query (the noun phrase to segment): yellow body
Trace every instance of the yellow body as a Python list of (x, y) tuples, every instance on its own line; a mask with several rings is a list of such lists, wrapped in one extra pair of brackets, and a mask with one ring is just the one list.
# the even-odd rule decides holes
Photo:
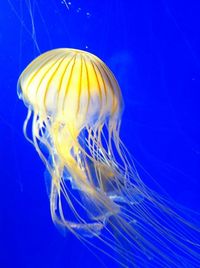
[[(61, 195), (64, 195), (67, 202), (69, 202), (69, 197), (66, 188), (66, 183), (63, 177), (64, 170), (66, 169), (70, 175), (74, 185), (88, 198), (90, 198), (94, 204), (95, 213), (99, 215), (116, 213), (118, 209), (108, 196), (100, 194), (108, 187), (106, 181), (114, 178), (113, 166), (109, 167), (108, 151), (108, 147), (106, 152), (102, 145), (102, 131), (107, 121), (110, 140), (117, 127), (121, 115), (123, 103), (119, 86), (113, 74), (101, 60), (92, 54), (84, 51), (72, 49), (56, 49), (43, 54), (37, 58), (24, 70), (19, 79), (18, 84), (18, 94), (30, 110), (34, 112), (33, 142), (36, 149), (46, 165), (48, 170), (52, 177), (51, 193), (50, 196), (52, 217), (55, 223), (72, 229), (79, 228), (86, 228), (89, 232), (93, 231), (77, 214), (73, 203), (71, 206), (77, 223), (66, 221), (61, 202)], [(42, 143), (48, 148), (51, 159), (51, 165), (47, 158), (40, 149), (38, 141)], [(80, 142), (80, 135), (82, 131), (88, 132), (82, 138), (87, 140), (84, 143)], [(46, 129), (43, 134), (41, 129)], [(91, 175), (91, 169), (93, 169), (93, 175)], [(56, 210), (59, 203), (58, 213)], [(44, 137), (47, 134), (49, 138)], [(94, 154), (100, 154), (96, 157)], [(93, 223), (95, 227), (97, 223)]]

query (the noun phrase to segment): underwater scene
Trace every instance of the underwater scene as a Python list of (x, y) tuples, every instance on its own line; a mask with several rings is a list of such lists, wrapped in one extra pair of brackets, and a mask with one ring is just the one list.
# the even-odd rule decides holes
[(185, 1), (160, 0), (150, 1), (132, 1), (112, 0), (108, 1), (58, 0), (5, 0), (0, 2), (0, 67), (1, 71), (0, 112), (0, 189), (1, 193), (0, 212), (0, 268), (187, 268), (200, 268), (200, 263), (200, 98), (200, 1)]

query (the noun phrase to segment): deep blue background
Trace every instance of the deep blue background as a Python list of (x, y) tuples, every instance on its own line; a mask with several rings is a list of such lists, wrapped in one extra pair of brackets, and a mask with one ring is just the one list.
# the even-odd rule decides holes
[[(58, 47), (71, 47), (85, 49), (97, 55), (104, 60), (113, 71), (119, 81), (124, 98), (125, 104), (121, 134), (123, 140), (134, 156), (142, 165), (176, 201), (193, 209), (200, 211), (200, 171), (199, 167), (200, 159), (200, 124), (199, 120), (200, 110), (200, 2), (195, 0), (175, 1), (170, 0), (138, 1), (107, 0), (95, 1), (79, 1), (72, 0), (69, 11), (61, 1), (53, 0), (32, 0), (28, 1), (20, 0), (3, 0), (0, 5), (0, 145), (0, 267), (4, 268), (11, 267), (31, 268), (40, 267), (55, 268), (102, 267), (95, 257), (70, 234), (66, 237), (61, 236), (52, 223), (49, 208), (49, 203), (46, 192), (43, 176), (44, 168), (35, 150), (23, 137), (22, 127), (26, 112), (24, 105), (18, 99), (16, 93), (16, 85), (18, 76), (23, 69), (38, 53), (32, 38), (32, 25), (30, 17), (30, 10), (33, 14), (35, 31), (39, 47), (41, 52)], [(105, 259), (105, 263), (110, 267), (117, 267), (112, 261)], [(152, 181), (144, 178), (150, 186)], [(29, 9), (27, 3), (33, 6)]]

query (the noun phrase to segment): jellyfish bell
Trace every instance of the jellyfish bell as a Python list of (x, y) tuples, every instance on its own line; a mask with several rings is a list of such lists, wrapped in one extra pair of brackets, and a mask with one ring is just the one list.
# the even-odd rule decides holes
[(20, 76), (18, 86), (19, 95), (27, 104), (32, 106), (34, 110), (52, 117), (57, 117), (61, 123), (72, 122), (79, 128), (91, 122), (92, 118), (99, 118), (103, 121), (108, 115), (117, 116), (122, 110), (122, 98), (117, 81), (106, 65), (98, 58), (90, 53), (84, 51), (72, 49), (58, 49), (47, 52), (40, 56), (29, 65)]
[[(18, 78), (18, 95), (28, 109), (27, 117), (24, 123), (24, 135), (34, 146), (46, 167), (45, 175), (50, 201), (51, 216), (56, 226), (63, 230), (69, 230), (85, 243), (97, 248), (89, 238), (96, 237), (104, 247), (99, 249), (125, 267), (180, 267), (180, 263), (187, 263), (188, 267), (200, 267), (200, 256), (198, 252), (199, 242), (193, 234), (199, 234), (199, 229), (187, 221), (174, 211), (170, 202), (157, 194), (146, 186), (141, 179), (136, 170), (133, 159), (120, 138), (120, 126), (123, 109), (123, 100), (120, 88), (112, 72), (99, 58), (92, 54), (81, 50), (63, 48), (49, 51), (41, 55), (31, 62)], [(32, 136), (28, 138), (27, 125), (32, 120)], [(191, 235), (187, 228), (193, 231)]]

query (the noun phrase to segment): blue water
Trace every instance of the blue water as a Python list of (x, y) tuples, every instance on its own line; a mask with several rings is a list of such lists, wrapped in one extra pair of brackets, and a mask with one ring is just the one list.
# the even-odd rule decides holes
[[(200, 123), (199, 119), (200, 111), (200, 2), (195, 0), (185, 1), (160, 0), (150, 1), (122, 1), (118, 0), (86, 1), (73, 0), (66, 6), (64, 1), (18, 0), (7, 0), (0, 3), (0, 103), (0, 198), (0, 267), (33, 268), (65, 268), (94, 267), (99, 268), (103, 266), (82, 244), (69, 233), (64, 237), (57, 231), (52, 222), (49, 209), (49, 202), (46, 191), (44, 177), (44, 167), (33, 147), (25, 140), (22, 130), (23, 121), (26, 115), (26, 109), (16, 94), (16, 85), (19, 74), (31, 60), (39, 54), (38, 47), (41, 52), (58, 47), (72, 47), (86, 50), (99, 56), (111, 68), (119, 82), (124, 97), (125, 107), (122, 123), (121, 137), (135, 158), (176, 201), (194, 210), (200, 211), (200, 168)], [(108, 267), (120, 267), (112, 261), (98, 253)], [(144, 181), (151, 186), (152, 181), (144, 176)]]

